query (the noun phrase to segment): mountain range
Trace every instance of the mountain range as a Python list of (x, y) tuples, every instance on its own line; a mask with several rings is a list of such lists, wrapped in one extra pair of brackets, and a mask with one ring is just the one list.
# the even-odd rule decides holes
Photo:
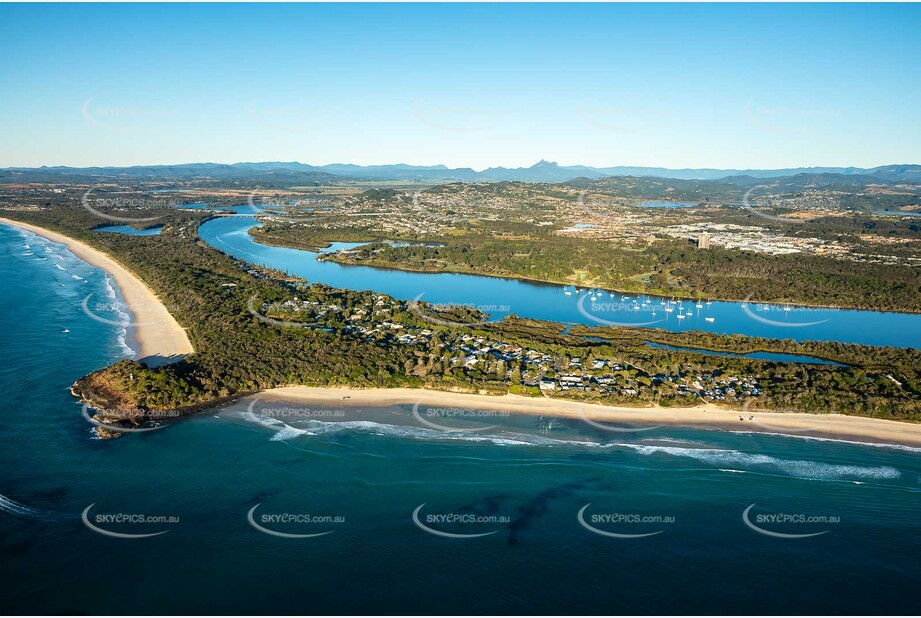
[(332, 164), (317, 166), (295, 162), (250, 162), (230, 164), (200, 163), (169, 165), (118, 167), (76, 167), (0, 168), (0, 182), (95, 182), (108, 180), (137, 181), (175, 181), (204, 180), (264, 183), (272, 185), (315, 184), (333, 184), (350, 181), (480, 182), (484, 181), (565, 182), (581, 178), (590, 180), (608, 177), (634, 176), (687, 180), (719, 180), (731, 178), (769, 179), (802, 175), (830, 175), (840, 180), (851, 180), (856, 183), (881, 182), (921, 181), (921, 165), (909, 164), (880, 166), (871, 168), (845, 167), (818, 167), (774, 169), (717, 169), (713, 168), (679, 169), (652, 167), (617, 166), (613, 167), (566, 166), (542, 160), (532, 166), (515, 168), (493, 167), (480, 171), (469, 168), (449, 168), (443, 165), (419, 166), (403, 164), (364, 166), (349, 164)]

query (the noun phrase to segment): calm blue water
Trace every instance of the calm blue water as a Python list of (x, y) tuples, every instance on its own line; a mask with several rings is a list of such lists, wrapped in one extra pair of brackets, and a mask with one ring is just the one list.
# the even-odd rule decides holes
[(647, 345), (656, 348), (680, 351), (689, 351), (707, 355), (724, 356), (781, 362), (807, 363), (816, 364), (822, 364), (838, 366), (843, 366), (842, 364), (827, 360), (805, 355), (761, 352), (744, 353), (738, 353), (718, 352), (696, 348), (688, 347), (673, 346), (651, 342), (646, 342)]
[(265, 246), (257, 243), (249, 236), (248, 230), (257, 224), (252, 217), (239, 216), (212, 219), (201, 226), (199, 232), (203, 240), (225, 253), (252, 263), (271, 267), (312, 281), (355, 290), (372, 289), (403, 300), (421, 299), (432, 303), (468, 305), (482, 309), (496, 319), (510, 313), (529, 318), (594, 325), (622, 325), (645, 326), (673, 331), (694, 330), (796, 340), (823, 340), (903, 347), (921, 347), (921, 315), (847, 310), (815, 309), (748, 303), (714, 301), (699, 308), (687, 301), (667, 312), (664, 299), (601, 292), (593, 301), (589, 292), (577, 293), (572, 287), (462, 274), (418, 273), (318, 262), (315, 254), (304, 250)]
[[(0, 225), (0, 324), (0, 384), (7, 406), (0, 418), (0, 609), (5, 613), (334, 613), (752, 613), (920, 613), (917, 583), (921, 574), (921, 465), (919, 451), (748, 433), (742, 422), (737, 432), (655, 428), (638, 432), (613, 431), (582, 422), (507, 416), (475, 418), (409, 406), (368, 410), (342, 403), (310, 408), (294, 403), (243, 402), (153, 431), (109, 441), (94, 440), (67, 388), (77, 377), (125, 356), (120, 328), (88, 318), (79, 305), (88, 292), (107, 293), (106, 277), (58, 247)], [(764, 515), (838, 517), (838, 522), (764, 523)], [(746, 526), (741, 514), (755, 502), (748, 519), (769, 532), (822, 535), (795, 539), (769, 537)], [(88, 506), (90, 524), (120, 534), (166, 534), (145, 538), (115, 538), (90, 530), (79, 517)], [(246, 518), (255, 506), (253, 522), (286, 535), (332, 533), (312, 538), (282, 538), (256, 530)], [(582, 520), (601, 532), (658, 535), (639, 538), (611, 538), (589, 530), (576, 519), (583, 508)], [(411, 516), (419, 508), (418, 521), (435, 532), (488, 535), (450, 539), (419, 528)], [(138, 522), (138, 516), (179, 518), (175, 521)]]
[(100, 232), (117, 233), (135, 236), (148, 236), (159, 235), (162, 230), (162, 226), (158, 226), (142, 229), (138, 229), (128, 225), (112, 225), (94, 228), (93, 231)]
[(637, 205), (640, 208), (663, 208), (667, 209), (684, 208), (696, 207), (700, 202), (681, 202), (659, 201), (645, 201)]
[(893, 211), (874, 211), (871, 213), (875, 215), (892, 216), (921, 216), (921, 212), (915, 212)]

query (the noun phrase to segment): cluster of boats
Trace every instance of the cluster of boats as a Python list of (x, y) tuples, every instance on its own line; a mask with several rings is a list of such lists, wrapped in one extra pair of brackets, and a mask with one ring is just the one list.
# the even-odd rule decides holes
[[(712, 305), (712, 301), (708, 299), (703, 303), (699, 300), (694, 304), (691, 300), (686, 307), (683, 299), (675, 300), (674, 296), (670, 299), (660, 298), (657, 306), (654, 298), (642, 296), (635, 298), (628, 295), (620, 295), (620, 302), (630, 303), (634, 310), (650, 310), (650, 315), (655, 318), (660, 306), (662, 311), (669, 314), (678, 311), (675, 317), (679, 320), (694, 316), (696, 311), (696, 315), (701, 315), (701, 310), (708, 306)], [(618, 295), (613, 292), (606, 292), (596, 289), (566, 288), (563, 293), (568, 296), (575, 295), (589, 296), (591, 301), (595, 302), (606, 295), (612, 299), (616, 299)], [(715, 317), (705, 316), (704, 321), (711, 323), (715, 322)]]

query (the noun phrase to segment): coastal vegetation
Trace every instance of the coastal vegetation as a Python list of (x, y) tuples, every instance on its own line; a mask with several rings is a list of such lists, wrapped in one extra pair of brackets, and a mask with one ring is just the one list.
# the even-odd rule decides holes
[[(24, 210), (7, 210), (5, 215), (64, 233), (107, 252), (147, 283), (186, 329), (196, 351), (176, 363), (154, 368), (129, 359), (88, 375), (74, 384), (74, 392), (99, 411), (118, 410), (118, 423), (139, 424), (151, 418), (151, 411), (191, 412), (260, 390), (287, 385), (381, 387), (420, 387), (488, 394), (521, 393), (625, 405), (693, 405), (702, 399), (729, 405), (823, 413), (834, 412), (901, 420), (921, 420), (921, 359), (917, 350), (818, 342), (795, 342), (697, 332), (672, 333), (650, 329), (572, 327), (509, 316), (501, 322), (482, 323), (483, 314), (463, 307), (435, 307), (370, 292), (355, 292), (307, 282), (236, 260), (214, 249), (198, 238), (196, 228), (212, 214), (164, 209), (159, 236), (129, 236), (93, 232), (100, 220), (81, 208), (60, 204)], [(646, 342), (731, 353), (759, 351), (805, 355), (834, 361), (841, 365), (770, 361), (653, 347)], [(644, 255), (635, 256), (635, 268), (646, 268)], [(412, 251), (437, 250), (441, 247), (410, 247)], [(136, 410), (134, 417), (124, 417), (123, 410)], [(536, 264), (552, 264), (535, 257)]]
[[(448, 184), (412, 194), (394, 190), (372, 190), (338, 203), (330, 213), (300, 212), (293, 218), (267, 221), (249, 232), (260, 243), (313, 250), (327, 248), (331, 241), (363, 242), (364, 246), (323, 256), (335, 262), (422, 272), (448, 272), (486, 275), (657, 295), (909, 312), (921, 312), (921, 222), (913, 218), (871, 217), (851, 193), (831, 190), (772, 194), (764, 212), (699, 199), (699, 208), (640, 208), (641, 200), (621, 186), (625, 179), (606, 179), (585, 185), (609, 192), (584, 194), (570, 185), (535, 185), (507, 182), (482, 185)], [(647, 199), (660, 197), (649, 188), (674, 184), (663, 179), (645, 179), (632, 187)], [(724, 237), (704, 250), (696, 246), (702, 229)], [(860, 194), (862, 200), (879, 199), (876, 208), (891, 208), (891, 195)], [(903, 203), (921, 202), (916, 189), (901, 196)], [(682, 196), (668, 194), (668, 205)]]

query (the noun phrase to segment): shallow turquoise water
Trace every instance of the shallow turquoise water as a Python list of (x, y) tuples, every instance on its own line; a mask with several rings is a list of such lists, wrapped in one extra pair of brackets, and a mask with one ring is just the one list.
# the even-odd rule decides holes
[[(615, 431), (583, 422), (507, 416), (478, 417), (409, 406), (364, 410), (345, 401), (325, 406), (245, 401), (153, 431), (108, 441), (95, 440), (67, 388), (77, 377), (126, 355), (120, 327), (88, 318), (80, 306), (87, 293), (108, 294), (104, 276), (57, 247), (0, 226), (0, 280), (3, 286), (0, 386), (7, 399), (0, 423), (0, 563), (4, 576), (0, 605), (4, 613), (689, 613), (919, 613), (917, 583), (921, 574), (921, 465), (918, 451), (749, 433), (685, 429)], [(792, 539), (767, 536), (745, 525), (741, 514), (754, 502), (750, 522), (771, 515), (840, 517), (840, 522), (759, 522), (768, 531), (819, 536)], [(89, 506), (89, 523), (118, 534), (166, 533), (149, 538), (115, 538), (89, 529), (79, 516)], [(97, 516), (177, 516), (178, 522), (131, 523)], [(267, 529), (288, 534), (330, 534), (309, 538), (284, 538), (258, 531), (246, 517), (255, 506), (253, 520)], [(582, 519), (602, 532), (657, 535), (626, 539), (601, 535), (579, 524), (578, 512), (588, 504)], [(419, 507), (418, 520), (437, 532), (488, 535), (450, 539), (421, 529), (411, 517)], [(654, 522), (608, 521), (616, 515), (660, 518)], [(444, 521), (449, 517), (489, 521)]]

